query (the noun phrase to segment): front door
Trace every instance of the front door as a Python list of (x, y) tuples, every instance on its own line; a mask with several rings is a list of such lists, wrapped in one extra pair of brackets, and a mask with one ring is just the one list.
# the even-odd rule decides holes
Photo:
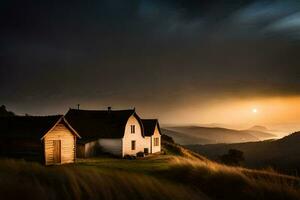
[(59, 140), (53, 140), (53, 152), (54, 164), (62, 163), (61, 162), (61, 141)]
[(148, 148), (144, 148), (144, 152), (147, 156), (149, 153), (149, 149)]

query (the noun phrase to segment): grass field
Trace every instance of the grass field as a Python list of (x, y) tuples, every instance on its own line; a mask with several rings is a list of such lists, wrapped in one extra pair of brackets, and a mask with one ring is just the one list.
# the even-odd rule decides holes
[(102, 157), (87, 159), (80, 159), (74, 164), (61, 166), (45, 167), (39, 164), (18, 160), (4, 159), (0, 161), (0, 196), (6, 199), (109, 199), (273, 199), (300, 199), (300, 180), (296, 177), (279, 174), (271, 170), (259, 171), (221, 165), (208, 160), (201, 156), (193, 153), (177, 145), (165, 146), (168, 155), (162, 155), (152, 156), (136, 160), (127, 160), (108, 157)]
[(168, 156), (164, 157), (159, 156), (154, 158), (142, 160), (126, 160), (106, 157), (94, 158), (85, 160), (81, 159), (75, 164), (60, 166), (45, 167), (40, 164), (18, 160), (5, 159), (0, 161), (0, 196), (6, 199), (108, 199), (183, 199), (208, 199), (201, 191), (194, 188), (186, 187), (185, 185), (171, 181), (167, 179), (160, 179), (157, 173), (167, 169), (168, 165), (166, 161), (170, 159)]

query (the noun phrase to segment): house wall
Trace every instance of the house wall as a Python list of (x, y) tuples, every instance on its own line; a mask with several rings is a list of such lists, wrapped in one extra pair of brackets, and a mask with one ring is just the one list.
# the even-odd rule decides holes
[(103, 152), (105, 152), (118, 156), (122, 156), (122, 139), (100, 139), (98, 140), (100, 147), (101, 147)]
[(61, 142), (61, 164), (66, 163), (70, 163), (75, 161), (75, 156), (76, 140), (76, 136), (72, 134), (72, 133), (62, 122), (58, 124), (57, 124), (51, 132), (47, 133), (45, 137), (44, 138), (44, 146), (45, 160), (45, 164), (48, 165), (55, 164), (54, 161), (53, 153), (54, 149), (53, 140), (60, 140)]
[(122, 139), (99, 139), (95, 141), (94, 141), (84, 144), (79, 144), (77, 147), (77, 156), (80, 157), (93, 157), (98, 155), (102, 153), (109, 153), (113, 155), (120, 156), (122, 156)]
[(148, 148), (148, 150), (149, 154), (150, 154), (152, 150), (151, 149), (151, 137), (149, 136), (145, 136), (144, 141), (145, 145), (144, 143), (144, 148)]
[[(152, 143), (152, 152), (150, 153), (156, 153), (161, 151), (161, 136), (159, 132), (159, 130), (157, 126), (158, 125), (156, 125), (154, 133), (151, 137)], [(154, 140), (155, 138), (159, 138), (159, 146), (154, 146)]]
[[(124, 136), (122, 140), (122, 147), (123, 153), (122, 151), (122, 156), (129, 155), (136, 155), (136, 153), (140, 152), (144, 152), (144, 148), (145, 142), (144, 138), (142, 135), (142, 129), (138, 120), (133, 114), (128, 120), (126, 125), (125, 127), (125, 131)], [(134, 140), (136, 141), (136, 146), (135, 150), (131, 150), (131, 141)], [(131, 125), (135, 125), (135, 133), (131, 133)]]
[(94, 141), (84, 144), (84, 154), (83, 152), (84, 157), (93, 157), (97, 155), (100, 151), (101, 149), (97, 141)]
[(79, 143), (77, 143), (76, 146), (76, 157), (81, 158), (85, 158), (86, 157), (85, 152), (85, 144)]

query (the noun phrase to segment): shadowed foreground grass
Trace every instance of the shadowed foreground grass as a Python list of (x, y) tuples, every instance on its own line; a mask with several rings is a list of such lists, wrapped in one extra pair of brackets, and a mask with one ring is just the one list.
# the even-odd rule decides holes
[(184, 186), (144, 175), (121, 171), (103, 171), (96, 168), (90, 167), (63, 166), (59, 167), (44, 167), (36, 163), (32, 163), (23, 161), (9, 160), (1, 160), (0, 171), (0, 195), (5, 199), (105, 199), (155, 199), (206, 199), (202, 193)]

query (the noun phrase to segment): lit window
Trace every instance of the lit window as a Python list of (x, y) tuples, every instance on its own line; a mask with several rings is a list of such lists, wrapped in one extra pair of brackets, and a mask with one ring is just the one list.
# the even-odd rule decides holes
[(136, 148), (136, 141), (132, 140), (134, 141), (131, 141), (131, 150), (135, 150)]
[(135, 125), (131, 125), (131, 133), (135, 133)]

